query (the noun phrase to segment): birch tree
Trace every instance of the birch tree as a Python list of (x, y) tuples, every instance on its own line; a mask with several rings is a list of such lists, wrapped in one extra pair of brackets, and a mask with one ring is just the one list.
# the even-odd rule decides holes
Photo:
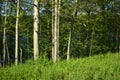
[(15, 65), (18, 65), (18, 36), (19, 32), (18, 34), (19, 21), (19, 12), (20, 2), (21, 1), (17, 0), (17, 10), (16, 23), (16, 27), (15, 25), (16, 29), (16, 34), (15, 38), (16, 36), (15, 41)]
[(34, 60), (38, 59), (39, 48), (38, 35), (38, 29), (39, 31), (38, 26), (39, 21), (38, 16), (38, 0), (34, 0), (34, 37), (33, 35), (34, 41), (33, 43), (34, 47)]
[[(67, 60), (69, 60), (70, 56), (70, 47), (71, 41), (71, 37), (72, 31), (71, 33), (71, 29), (70, 27), (69, 37), (67, 50)], [(75, 0), (75, 4), (74, 9), (72, 15), (72, 19), (73, 17), (72, 21), (73, 20), (71, 24), (72, 28), (74, 25), (74, 19), (76, 15), (77, 9), (77, 4), (78, 0)]]
[(54, 0), (52, 0), (52, 60), (54, 57)]
[(5, 65), (6, 53), (6, 30), (7, 18), (7, 0), (5, 2), (5, 17), (4, 22), (3, 35), (3, 67)]
[(70, 29), (69, 36), (68, 44), (67, 53), (67, 60), (69, 60), (70, 56), (70, 50), (71, 38), (71, 31)]
[(53, 52), (54, 50), (53, 57), (53, 61), (56, 62), (57, 60), (57, 58), (59, 50), (59, 29), (58, 25), (59, 27), (58, 20), (59, 22), (58, 18), (59, 20), (58, 15), (59, 17), (58, 12), (58, 0), (55, 0), (55, 5), (54, 9), (55, 13), (53, 14), (55, 14), (54, 19), (54, 44), (53, 45), (54, 49)]
[(61, 0), (58, 0), (58, 15), (57, 13), (58, 17), (58, 21), (57, 26), (58, 27), (57, 32), (58, 33), (57, 36), (58, 36), (57, 40), (58, 44), (57, 43), (58, 47), (57, 45), (58, 50), (57, 53), (57, 57), (59, 57), (59, 34), (60, 22), (60, 11), (61, 5), (60, 7), (61, 3)]

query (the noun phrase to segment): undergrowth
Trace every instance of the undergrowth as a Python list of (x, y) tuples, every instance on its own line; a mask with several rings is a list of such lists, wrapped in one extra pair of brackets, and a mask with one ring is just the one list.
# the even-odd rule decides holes
[(25, 63), (18, 66), (14, 66), (7, 68), (0, 68), (0, 80), (120, 80), (120, 55), (119, 53), (111, 54), (113, 53), (109, 53), (105, 55), (98, 55), (84, 58), (78, 59), (72, 59), (68, 61), (60, 61), (56, 63), (54, 63), (51, 61), (39, 59), (36, 61), (34, 61), (30, 60)]

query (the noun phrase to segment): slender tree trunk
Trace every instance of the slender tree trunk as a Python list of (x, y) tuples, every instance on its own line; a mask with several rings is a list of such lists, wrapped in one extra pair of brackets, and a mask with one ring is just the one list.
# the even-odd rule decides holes
[(6, 47), (7, 53), (8, 65), (10, 65), (10, 56), (9, 52), (7, 39), (6, 40)]
[(89, 56), (91, 56), (92, 52), (93, 44), (93, 40), (94, 36), (93, 38), (94, 32), (94, 31), (93, 29), (91, 36), (90, 48)]
[(3, 40), (3, 68), (5, 64), (6, 54), (6, 42), (5, 44), (6, 38), (6, 27), (4, 27)]
[(77, 10), (77, 6), (78, 0), (75, 0), (75, 4), (73, 12), (72, 16), (73, 14), (73, 18), (75, 18)]
[(58, 5), (58, 17), (57, 30), (57, 34), (58, 32), (57, 36), (58, 36), (57, 40), (58, 44), (57, 48), (58, 48), (57, 56), (59, 59), (59, 34), (60, 22), (60, 11), (61, 5), (60, 7), (61, 3), (61, 0), (59, 0)]
[(29, 48), (29, 30), (27, 30), (27, 58), (30, 59)]
[(54, 0), (52, 0), (52, 60), (54, 57)]
[(6, 27), (7, 15), (7, 0), (5, 3), (5, 18), (4, 23), (3, 36), (3, 68), (5, 65), (6, 53)]
[(38, 0), (34, 0), (34, 60), (38, 59), (39, 50), (39, 46), (38, 35), (38, 29), (39, 31), (38, 26), (39, 21), (38, 16)]
[(72, 28), (74, 25), (74, 18), (76, 17), (77, 7), (77, 3), (78, 1), (77, 0), (75, 1), (76, 3), (74, 7), (73, 14), (72, 12), (72, 17), (71, 26), (69, 34), (68, 46), (67, 51), (67, 60), (69, 60), (70, 56), (70, 51), (71, 39), (72, 32)]
[(70, 29), (69, 36), (68, 46), (67, 53), (67, 60), (69, 60), (70, 56), (70, 50), (71, 38), (71, 31)]
[(22, 65), (22, 48), (20, 48), (20, 61)]
[(4, 27), (3, 40), (3, 68), (5, 64), (6, 54), (6, 27)]
[(19, 34), (18, 36), (19, 32), (18, 34), (19, 24), (19, 6), (20, 8), (19, 4), (20, 6), (20, 2), (21, 1), (17, 0), (17, 11), (16, 24), (16, 36), (15, 40), (16, 38), (15, 43), (15, 64), (17, 67), (18, 63), (18, 38)]
[(54, 50), (53, 61), (56, 62), (57, 58), (58, 47), (58, 43), (57, 40), (58, 42), (57, 38), (58, 40), (58, 35), (57, 30), (58, 32), (58, 26), (57, 28), (58, 24), (58, 8), (57, 3), (58, 5), (58, 0), (55, 0), (55, 15), (54, 28)]

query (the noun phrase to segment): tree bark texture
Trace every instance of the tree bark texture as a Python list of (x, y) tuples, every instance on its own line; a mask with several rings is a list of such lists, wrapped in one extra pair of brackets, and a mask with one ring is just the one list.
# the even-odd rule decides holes
[(34, 44), (34, 60), (38, 59), (39, 49), (39, 43), (38, 36), (38, 32), (39, 28), (38, 30), (39, 19), (38, 16), (39, 18), (38, 11), (38, 0), (34, 0), (34, 37), (33, 35), (34, 40), (32, 41), (34, 41), (33, 46)]
[(72, 18), (73, 18), (71, 22), (71, 25), (69, 35), (68, 45), (67, 52), (67, 60), (69, 60), (70, 56), (70, 49), (71, 41), (72, 31), (72, 27), (74, 27), (74, 18), (76, 17), (77, 9), (77, 2), (79, 1), (76, 0), (75, 3), (74, 9), (72, 14)]
[(18, 32), (19, 30), (19, 12), (20, 2), (21, 1), (17, 0), (17, 10), (16, 23), (16, 27), (15, 25), (16, 29), (16, 33), (15, 38), (16, 36), (15, 41), (15, 65), (18, 65), (18, 40), (19, 36), (18, 38), (19, 34)]
[(67, 60), (69, 60), (70, 56), (70, 50), (71, 38), (71, 31), (70, 29), (69, 36), (68, 44), (67, 55)]
[(5, 61), (6, 63), (5, 59), (6, 61), (6, 29), (7, 17), (7, 0), (5, 3), (5, 18), (4, 22), (3, 35), (3, 68), (5, 65)]
[(53, 61), (56, 62), (57, 58), (58, 46), (58, 31), (57, 33), (58, 29), (58, 0), (55, 0), (55, 9), (54, 7), (55, 11), (55, 15), (54, 19), (55, 17), (54, 26), (54, 48)]

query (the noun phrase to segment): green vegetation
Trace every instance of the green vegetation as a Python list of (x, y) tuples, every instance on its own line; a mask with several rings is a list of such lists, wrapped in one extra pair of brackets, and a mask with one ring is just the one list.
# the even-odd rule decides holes
[[(58, 55), (61, 61), (62, 60), (66, 59), (66, 52), (68, 51), (68, 47), (71, 47), (70, 48), (70, 57), (77, 58), (81, 57), (85, 57), (102, 53), (104, 54), (108, 52), (116, 53), (120, 51), (120, 21), (120, 0), (59, 0), (57, 1), (61, 1), (59, 19), (60, 17), (59, 28), (59, 46)], [(0, 0), (0, 53), (1, 51), (0, 58), (0, 66), (7, 65), (15, 63), (15, 35), (16, 35), (15, 31), (17, 7), (17, 0)], [(20, 0), (20, 6), (19, 27), (19, 46), (18, 44), (19, 49), (18, 54), (18, 58), (22, 57), (20, 58), (22, 59), (18, 59), (18, 63), (22, 63), (27, 62), (25, 61), (33, 58), (33, 50), (34, 52), (33, 43), (34, 39), (33, 38), (33, 26), (34, 22), (33, 15), (34, 17), (33, 10), (33, 4), (35, 0)], [(53, 46), (52, 39), (53, 38), (52, 33), (53, 31), (51, 26), (56, 24), (52, 23), (56, 21), (52, 20), (56, 18), (51, 14), (55, 12), (54, 7), (54, 3), (52, 6), (52, 1), (56, 1), (54, 0), (36, 0), (39, 1), (39, 7), (38, 5), (39, 11), (39, 29), (38, 33), (39, 41), (39, 53), (40, 53), (38, 57), (45, 56), (45, 58), (53, 59), (52, 58), (52, 50)], [(69, 40), (70, 36), (69, 36), (71, 31), (71, 39)], [(67, 45), (70, 40), (70, 44), (69, 46)], [(5, 12), (5, 8), (6, 6), (7, 10)], [(4, 32), (5, 27), (6, 31)], [(5, 22), (5, 18), (7, 18), (6, 20)], [(5, 44), (2, 43), (5, 42)], [(5, 57), (2, 56), (5, 55)], [(7, 1), (8, 3), (5, 2)]]
[(120, 80), (120, 55), (119, 53), (111, 54), (113, 53), (109, 53), (105, 55), (102, 54), (88, 57), (79, 59), (72, 59), (68, 61), (62, 61), (55, 63), (54, 63), (51, 61), (39, 59), (40, 60), (34, 61), (30, 60), (25, 63), (18, 66), (14, 66), (6, 68), (0, 68), (0, 80)]
[(120, 80), (120, 22), (120, 0), (0, 0), (0, 80)]

